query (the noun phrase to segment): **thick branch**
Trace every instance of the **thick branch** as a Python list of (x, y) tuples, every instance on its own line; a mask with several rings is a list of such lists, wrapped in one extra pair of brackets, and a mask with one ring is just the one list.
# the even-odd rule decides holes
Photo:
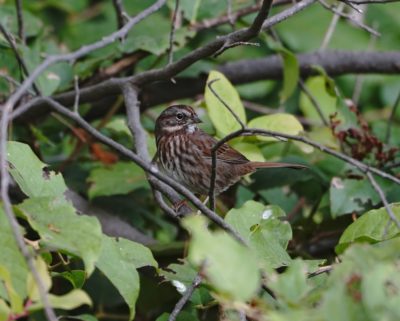
[[(374, 52), (329, 51), (297, 55), (301, 76), (306, 77), (317, 73), (312, 66), (318, 65), (325, 69), (330, 76), (337, 76), (347, 74), (400, 74), (400, 51), (384, 52)], [(272, 55), (264, 58), (237, 61), (220, 66), (218, 70), (225, 74), (232, 83), (239, 84), (268, 79), (272, 80), (281, 79), (283, 74), (282, 59), (277, 55)], [(142, 89), (141, 96), (142, 108), (148, 107), (178, 99), (192, 97), (203, 92), (206, 84), (206, 77), (197, 78), (175, 78), (177, 84), (172, 84), (169, 80), (148, 85)], [(98, 101), (100, 97), (114, 96), (120, 93), (120, 87), (131, 79), (126, 77), (124, 78), (113, 78), (92, 86), (80, 89), (80, 99), (81, 103), (93, 102)], [(41, 98), (35, 98), (14, 112), (13, 117), (18, 117), (31, 107), (35, 107), (34, 114), (35, 116), (47, 110), (45, 100)], [(53, 97), (63, 105), (72, 106), (75, 98), (75, 91), (71, 91)], [(29, 113), (28, 117), (33, 116)]]

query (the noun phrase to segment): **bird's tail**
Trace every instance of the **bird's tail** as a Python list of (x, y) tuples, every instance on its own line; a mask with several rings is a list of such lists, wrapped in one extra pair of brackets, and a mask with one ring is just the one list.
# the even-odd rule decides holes
[(251, 163), (254, 168), (285, 168), (300, 169), (304, 169), (308, 168), (307, 166), (299, 164), (288, 163), (270, 162), (253, 162)]

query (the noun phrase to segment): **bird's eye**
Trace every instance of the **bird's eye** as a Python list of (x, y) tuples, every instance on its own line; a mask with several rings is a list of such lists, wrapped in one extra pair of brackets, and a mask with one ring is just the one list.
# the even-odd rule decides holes
[(177, 113), (176, 117), (178, 120), (182, 120), (184, 117), (183, 113)]

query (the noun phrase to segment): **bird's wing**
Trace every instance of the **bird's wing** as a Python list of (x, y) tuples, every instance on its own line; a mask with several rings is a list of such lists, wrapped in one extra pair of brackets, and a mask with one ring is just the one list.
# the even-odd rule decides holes
[[(227, 144), (223, 144), (218, 148), (217, 153), (217, 160), (232, 164), (243, 164), (249, 162), (247, 158), (239, 152), (232, 148)], [(211, 151), (212, 149), (218, 141), (211, 136), (201, 130), (198, 137), (199, 141), (199, 145), (201, 149), (202, 156), (207, 159), (211, 159), (212, 155)]]

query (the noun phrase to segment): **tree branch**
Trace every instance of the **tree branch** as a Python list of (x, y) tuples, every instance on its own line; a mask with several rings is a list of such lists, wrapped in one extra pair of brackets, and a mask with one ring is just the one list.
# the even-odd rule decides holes
[[(380, 52), (325, 51), (297, 55), (301, 77), (305, 78), (319, 73), (312, 66), (319, 65), (331, 76), (338, 76), (346, 74), (400, 74), (400, 51)], [(221, 72), (234, 84), (240, 84), (263, 80), (273, 80), (282, 79), (283, 71), (282, 61), (279, 55), (272, 55), (265, 58), (238, 61), (225, 64), (217, 68)], [(192, 97), (203, 92), (206, 84), (206, 78), (201, 76), (197, 78), (175, 78), (176, 83), (172, 84), (169, 80), (161, 81), (144, 86), (141, 91), (142, 108), (145, 108), (174, 100)], [(80, 103), (94, 102), (106, 97), (118, 95), (121, 91), (122, 86), (132, 78), (126, 77), (121, 78), (112, 78), (95, 85), (80, 89)], [(41, 115), (48, 110), (44, 98), (34, 98), (27, 103), (17, 108), (11, 118), (18, 118), (31, 108), (36, 109), (27, 115), (28, 120)], [(75, 98), (75, 91), (70, 91), (65, 93), (54, 96), (54, 99), (64, 105), (72, 106)]]

